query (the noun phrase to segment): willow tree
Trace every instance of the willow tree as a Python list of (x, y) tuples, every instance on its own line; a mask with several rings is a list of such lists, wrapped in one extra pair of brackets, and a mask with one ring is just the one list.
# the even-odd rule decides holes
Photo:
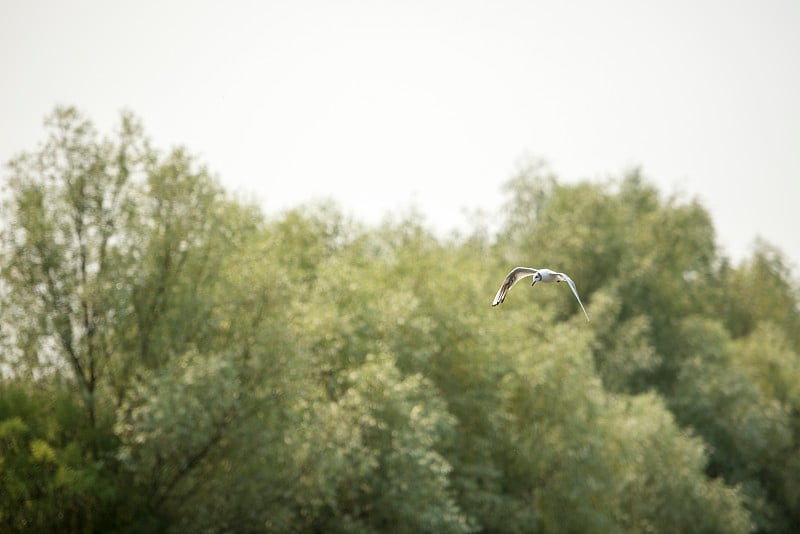
[(124, 229), (134, 207), (133, 183), (151, 154), (139, 124), (130, 114), (124, 114), (115, 139), (100, 138), (90, 122), (72, 108), (57, 108), (46, 121), (50, 135), (37, 151), (22, 154), (10, 162), (10, 174), (4, 197), (2, 247), (4, 258), (2, 265), (4, 328), (9, 345), (4, 350), (5, 364), (19, 374), (41, 376), (51, 374), (68, 375), (82, 399), (91, 429), (97, 426), (96, 392), (116, 351), (111, 339), (121, 316), (117, 294), (123, 286), (129, 270)]
[(151, 148), (137, 119), (125, 113), (114, 136), (100, 137), (90, 121), (73, 108), (58, 108), (45, 120), (50, 136), (37, 150), (21, 154), (10, 163), (10, 173), (3, 201), (2, 272), (4, 364), (16, 374), (38, 378), (56, 375), (72, 386), (85, 407), (89, 428), (97, 428), (98, 396), (107, 394), (109, 414), (124, 402), (133, 378), (146, 369), (155, 369), (196, 346), (208, 346), (218, 330), (215, 324), (231, 320), (214, 316), (222, 263), (256, 228), (259, 218), (252, 210), (228, 199), (214, 178), (181, 148), (162, 154)]

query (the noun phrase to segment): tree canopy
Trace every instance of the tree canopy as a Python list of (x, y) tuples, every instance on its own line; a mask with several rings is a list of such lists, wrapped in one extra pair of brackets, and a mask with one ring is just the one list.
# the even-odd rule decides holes
[[(604, 183), (563, 184), (542, 162), (526, 165), (508, 180), (497, 236), (481, 228), (447, 237), (436, 236), (417, 213), (366, 226), (329, 202), (305, 205), (270, 215), (226, 192), (217, 179), (185, 149), (156, 150), (133, 114), (123, 113), (117, 131), (104, 136), (75, 108), (57, 108), (47, 119), (48, 136), (42, 144), (10, 161), (4, 181), (0, 249), (0, 531), (217, 532), (794, 532), (800, 524), (800, 294), (787, 260), (771, 245), (760, 242), (751, 256), (735, 266), (717, 249), (710, 215), (698, 201), (661, 194), (637, 169)], [(499, 309), (489, 306), (500, 281), (514, 265), (548, 266), (570, 273), (593, 320), (587, 324), (572, 294), (560, 286), (515, 289)]]

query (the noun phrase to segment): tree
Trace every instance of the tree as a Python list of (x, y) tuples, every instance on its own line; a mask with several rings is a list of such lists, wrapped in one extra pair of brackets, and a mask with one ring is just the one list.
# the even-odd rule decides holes
[[(102, 462), (87, 461), (85, 453), (98, 436), (86, 432), (82, 404), (66, 390), (41, 384), (34, 389), (19, 381), (2, 381), (0, 386), (0, 529), (4, 532), (56, 531), (89, 532), (112, 529), (128, 512), (117, 490), (117, 482), (105, 470)], [(114, 439), (109, 422), (104, 422), (98, 430), (102, 451)]]
[[(271, 532), (302, 531), (351, 532), (518, 532), (791, 531), (800, 517), (800, 399), (797, 342), (797, 289), (781, 253), (766, 246), (735, 267), (716, 251), (710, 216), (697, 201), (663, 196), (635, 170), (607, 183), (562, 184), (542, 163), (523, 168), (508, 184), (509, 199), (496, 240), (482, 227), (467, 235), (435, 236), (416, 212), (369, 227), (347, 218), (332, 202), (301, 206), (271, 218), (226, 194), (215, 178), (184, 149), (154, 151), (130, 114), (114, 137), (100, 139), (86, 119), (72, 109), (58, 109), (48, 123), (53, 135), (37, 151), (15, 158), (5, 190), (0, 261), (0, 370), (0, 524), (5, 530)], [(557, 287), (520, 288), (498, 309), (489, 304), (499, 282), (513, 264), (548, 266), (570, 272), (593, 319), (587, 324), (570, 292)], [(740, 285), (731, 281), (758, 277), (764, 283)]]
[[(5, 259), (1, 275), (6, 289), (3, 307), (6, 315), (3, 326), (11, 329), (9, 336), (15, 342), (7, 364), (19, 373), (61, 372), (67, 369), (86, 411), (90, 434), (97, 429), (97, 395), (100, 382), (105, 379), (114, 351), (113, 336), (123, 315), (117, 305), (120, 299), (118, 288), (126, 286), (129, 262), (124, 247), (125, 225), (134, 207), (133, 179), (141, 170), (150, 153), (137, 122), (130, 114), (123, 114), (117, 141), (99, 140), (93, 126), (73, 108), (58, 108), (45, 123), (51, 128), (50, 137), (37, 153), (24, 154), (12, 161), (4, 210), (6, 222), (2, 236), (2, 249)], [(90, 449), (97, 457), (97, 448)]]
[(502, 395), (506, 437), (500, 441), (511, 490), (532, 507), (527, 512), (545, 532), (609, 532), (690, 530), (731, 532), (748, 532), (751, 523), (737, 491), (718, 480), (709, 480), (703, 472), (708, 459), (701, 441), (688, 437), (680, 430), (659, 398), (652, 394), (632, 396), (608, 394), (593, 369), (588, 336), (575, 334), (572, 327), (562, 324), (545, 332), (526, 350), (518, 353), (515, 372), (504, 377)]
[[(151, 149), (135, 118), (125, 113), (116, 139), (99, 139), (90, 122), (72, 108), (58, 108), (47, 122), (52, 134), (37, 152), (22, 154), (11, 163), (3, 213), (6, 218), (2, 236), (3, 362), (19, 379), (30, 381), (32, 387), (68, 388), (83, 407), (85, 417), (78, 427), (85, 440), (75, 453), (89, 464), (103, 465), (103, 476), (124, 484), (128, 476), (117, 472), (117, 441), (106, 439), (118, 408), (129, 405), (128, 396), (149, 381), (157, 381), (160, 368), (172, 369), (171, 361), (198, 353), (197, 363), (211, 361), (206, 353), (224, 345), (223, 332), (231, 339), (249, 339), (267, 315), (256, 310), (246, 325), (231, 333), (232, 316), (223, 313), (231, 284), (220, 275), (245, 243), (252, 245), (262, 220), (252, 208), (229, 200), (213, 178), (182, 149), (176, 149), (164, 156)], [(226, 348), (241, 364), (249, 349), (245, 343), (227, 344)], [(265, 290), (250, 297), (255, 310), (268, 298)], [(154, 479), (170, 485), (169, 473), (154, 473)], [(133, 494), (139, 486), (133, 485), (127, 490)]]
[(796, 353), (800, 351), (800, 311), (798, 307), (799, 294), (797, 284), (793, 281), (787, 260), (779, 250), (763, 241), (757, 241), (753, 256), (734, 269), (724, 265), (721, 282), (725, 288), (736, 288), (736, 291), (720, 289), (719, 308), (724, 314), (726, 325), (734, 338), (744, 337), (751, 333), (763, 322), (768, 321), (780, 326), (789, 337)]

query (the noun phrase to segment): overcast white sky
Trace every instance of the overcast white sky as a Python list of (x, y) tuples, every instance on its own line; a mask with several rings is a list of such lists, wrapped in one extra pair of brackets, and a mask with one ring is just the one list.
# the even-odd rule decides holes
[(285, 1), (277, 2), (0, 0), (0, 162), (35, 146), (44, 138), (43, 118), (57, 104), (77, 105), (105, 133), (111, 132), (123, 107), (137, 113), (158, 148), (186, 144), (230, 189), (259, 199), (269, 214), (315, 198), (335, 198), (345, 210), (366, 222), (379, 221), (386, 212), (417, 207), (435, 229), (469, 228), (463, 209), (497, 212), (503, 199), (500, 188), (526, 154), (542, 156), (563, 180), (604, 179), (637, 165), (667, 194), (679, 191), (700, 199), (711, 212), (723, 251), (737, 260), (748, 254), (756, 235), (782, 248), (797, 269), (800, 262), (800, 13), (799, 1), (419, 1)]

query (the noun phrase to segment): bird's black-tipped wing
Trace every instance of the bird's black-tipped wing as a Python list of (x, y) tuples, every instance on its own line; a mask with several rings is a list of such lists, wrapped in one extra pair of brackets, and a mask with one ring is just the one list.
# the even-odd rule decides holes
[(491, 305), (496, 307), (499, 303), (503, 302), (509, 290), (520, 280), (526, 277), (535, 275), (539, 270), (526, 267), (515, 267), (505, 278), (496, 295)]
[(567, 282), (569, 286), (577, 300), (580, 306), (588, 321), (589, 321), (589, 316), (584, 307), (578, 294), (574, 281), (567, 275), (563, 273), (557, 273), (563, 280)]

